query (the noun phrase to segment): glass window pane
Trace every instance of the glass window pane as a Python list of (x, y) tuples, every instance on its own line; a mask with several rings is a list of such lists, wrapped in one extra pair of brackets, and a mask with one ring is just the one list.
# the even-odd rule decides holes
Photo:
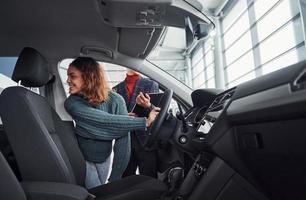
[(18, 84), (9, 77), (1, 73), (0, 74), (0, 94), (2, 91), (3, 90), (8, 87), (14, 86), (18, 86), (16, 85)]
[[(0, 92), (1, 94), (2, 90), (8, 87), (12, 86), (16, 86), (17, 84), (16, 82), (11, 79), (12, 75), (14, 69), (18, 58), (16, 57), (0, 57)], [(1, 125), (1, 120), (0, 123)]]
[(255, 16), (257, 20), (258, 19), (262, 16), (273, 6), (278, 2), (281, 0), (256, 0), (254, 3)]
[(266, 74), (277, 70), (285, 67), (296, 63), (302, 60), (306, 59), (306, 49), (304, 45), (296, 49), (294, 49), (279, 57), (264, 65), (263, 66), (262, 68), (263, 74)]
[(205, 56), (205, 64), (207, 65), (211, 65), (209, 64), (213, 63), (214, 59), (214, 56), (213, 51), (210, 50)]
[(238, 58), (244, 53), (252, 48), (251, 34), (249, 30), (245, 35), (244, 35), (232, 46), (225, 52), (226, 65), (228, 65)]
[(240, 15), (245, 9), (246, 11), (247, 5), (247, 0), (239, 0), (229, 12), (223, 20), (222, 22), (223, 26), (223, 31), (226, 32), (227, 30)]
[(12, 77), (12, 74), (16, 64), (18, 57), (0, 57), (0, 73), (6, 76), (7, 77)]
[(193, 67), (196, 63), (197, 65), (197, 63), (201, 58), (202, 60), (203, 55), (203, 51), (201, 46), (200, 48), (199, 48), (193, 53), (191, 61), (192, 61), (192, 65)]
[(126, 68), (115, 64), (102, 62), (99, 62), (103, 67), (106, 73), (107, 79), (110, 87), (112, 87), (116, 85), (120, 82), (125, 79), (126, 73)]
[(228, 82), (231, 82), (243, 75), (253, 70), (254, 70), (254, 66), (253, 55), (252, 51), (242, 57), (234, 63), (227, 68), (226, 69), (227, 76), (228, 78)]
[[(186, 38), (185, 29), (183, 28), (171, 27), (167, 27), (167, 30), (164, 39), (163, 44), (162, 46), (167, 48), (171, 48), (180, 49), (186, 48)], [(173, 36), (175, 35), (176, 40), (173, 39)]]
[(207, 88), (215, 88), (215, 79), (214, 78), (209, 80), (207, 82)]
[(202, 70), (203, 72), (204, 67), (204, 63), (202, 58), (199, 63), (195, 66), (192, 68), (192, 73), (193, 77), (197, 76)]
[(224, 40), (225, 49), (226, 49), (236, 40), (248, 29), (249, 29), (250, 25), (249, 24), (249, 19), (247, 11), (246, 13), (244, 13), (242, 17), (231, 27), (227, 33), (225, 33), (224, 38), (223, 36)]
[(297, 2), (291, 11), (290, 7), (290, 3), (291, 4), (289, 0), (284, 0), (271, 11), (270, 13), (257, 23), (258, 37), (259, 41), (261, 41), (269, 35), (279, 28), (288, 21), (295, 15), (299, 12), (299, 10), (297, 4)]
[(200, 73), (197, 77), (194, 78), (194, 83), (193, 81), (194, 88), (199, 88), (200, 85), (204, 83), (204, 72)]
[(260, 55), (262, 63), (264, 63), (281, 54), (294, 47), (298, 44), (302, 42), (304, 40), (301, 25), (300, 19), (298, 19), (293, 22), (291, 22), (284, 27), (273, 35), (274, 36), (270, 37), (262, 43), (261, 43), (259, 47), (260, 49)]
[(209, 38), (204, 44), (204, 54), (206, 54), (210, 49), (211, 51), (214, 44), (213, 42), (214, 42), (212, 38)]
[(209, 79), (215, 76), (215, 65), (213, 64), (209, 66), (206, 68), (207, 79)]
[(227, 88), (230, 88), (238, 85), (247, 81), (251, 80), (255, 78), (255, 73), (254, 71), (250, 73), (245, 75), (245, 76), (242, 77), (232, 82), (227, 85)]
[(206, 88), (207, 88), (206, 83), (206, 82), (202, 84), (196, 88), (193, 89)]

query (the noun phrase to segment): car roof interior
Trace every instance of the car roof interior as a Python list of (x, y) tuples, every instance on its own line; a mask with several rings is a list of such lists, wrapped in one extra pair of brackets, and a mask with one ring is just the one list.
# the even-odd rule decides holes
[[(184, 10), (171, 6), (172, 0), (162, 1), (155, 1), (156, 9), (160, 16), (159, 16), (161, 23), (149, 24), (141, 24), (140, 19), (137, 19), (137, 13), (142, 10), (151, 9), (152, 1), (148, 9), (146, 1), (136, 1), (130, 6), (124, 1), (118, 1), (104, 0), (100, 1), (94, 0), (82, 1), (84, 0), (50, 1), (39, 1), (35, 0), (23, 1), (12, 0), (1, 3), (0, 10), (2, 16), (0, 20), (1, 28), (7, 31), (1, 31), (0, 36), (0, 43), (7, 48), (0, 48), (0, 55), (5, 56), (14, 56), (18, 55), (23, 47), (28, 46), (36, 48), (38, 50), (50, 60), (54, 59), (59, 60), (63, 58), (70, 58), (79, 56), (81, 54), (96, 54), (107, 59), (111, 59), (117, 56), (117, 54), (124, 54), (132, 57), (141, 59), (145, 58), (154, 46), (160, 37), (165, 24), (180, 27), (184, 27)], [(166, 18), (163, 18), (165, 11), (175, 13)], [(191, 4), (200, 7), (195, 1), (187, 1)], [(204, 22), (211, 23), (207, 17)], [(5, 2), (5, 6), (1, 5)]]

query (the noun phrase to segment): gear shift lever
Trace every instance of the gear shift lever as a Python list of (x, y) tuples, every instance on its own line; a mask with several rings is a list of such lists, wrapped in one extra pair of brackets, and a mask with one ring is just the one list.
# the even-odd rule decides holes
[(170, 190), (174, 190), (174, 189), (178, 188), (183, 180), (184, 176), (184, 172), (183, 168), (179, 167), (175, 167), (171, 169), (170, 170), (168, 174), (168, 183), (170, 187)]
[(160, 199), (163, 200), (171, 200), (173, 199), (173, 195), (177, 192), (176, 191), (180, 186), (183, 180), (184, 176), (184, 172), (183, 168), (179, 167), (173, 167), (175, 168), (171, 168), (168, 173), (168, 177), (167, 183), (168, 181), (169, 188), (161, 197)]

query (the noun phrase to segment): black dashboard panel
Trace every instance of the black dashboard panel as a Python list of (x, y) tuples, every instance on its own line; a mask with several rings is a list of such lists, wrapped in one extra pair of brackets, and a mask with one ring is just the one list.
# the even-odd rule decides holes
[(299, 63), (248, 82), (237, 86), (236, 91), (228, 108), (225, 117), (228, 122), (229, 130), (223, 134), (213, 147), (214, 152), (228, 162), (236, 170), (250, 181), (257, 185), (258, 188), (266, 194), (269, 199), (277, 200), (282, 199), (306, 199), (306, 193), (305, 189), (306, 181), (306, 137), (305, 133), (306, 125), (306, 91), (305, 87), (306, 61)]
[(306, 68), (306, 63), (305, 61), (267, 75), (238, 86), (233, 97), (233, 101), (227, 111), (227, 115), (230, 121), (235, 124), (250, 123), (255, 123), (261, 121), (265, 121), (278, 120), (306, 116), (306, 108), (305, 104), (306, 96), (306, 90), (302, 88), (297, 90), (294, 85), (298, 77), (306, 73), (304, 69)]
[[(206, 153), (212, 155), (213, 159), (219, 159), (235, 173), (249, 184), (251, 189), (264, 196), (256, 197), (247, 192), (248, 196), (244, 198), (245, 186), (240, 182), (235, 180), (222, 181), (221, 177), (216, 183), (214, 179), (208, 180), (208, 177), (216, 177), (226, 171), (218, 167), (219, 171), (211, 168), (212, 162), (204, 165), (196, 163), (195, 172), (200, 168), (208, 169), (192, 197), (198, 198), (213, 199), (234, 199), (262, 199), (279, 200), (306, 199), (306, 150), (305, 146), (306, 142), (306, 60), (299, 63), (242, 84), (221, 93), (212, 95), (208, 90), (199, 90), (193, 94), (192, 98), (196, 106), (191, 109), (185, 117), (189, 128), (187, 132), (182, 131), (181, 125), (176, 129), (174, 139), (181, 149), (192, 154), (205, 155)], [(210, 188), (214, 183), (222, 192), (215, 197)]]
[(306, 67), (306, 61), (304, 61), (293, 65), (274, 72), (263, 76), (252, 80), (237, 86), (237, 90), (234, 96), (233, 95), (233, 100), (237, 99), (263, 91), (282, 85), (290, 83), (292, 83), (298, 76)]
[(256, 181), (257, 184), (266, 195), (271, 199), (275, 200), (284, 199), (288, 200), (295, 199), (306, 199), (306, 192), (305, 188), (306, 182), (306, 147), (305, 149), (306, 139), (305, 131), (306, 127), (306, 118), (299, 118), (301, 119), (284, 120), (280, 120), (262, 123), (249, 124), (237, 126), (235, 128), (236, 147), (244, 164), (249, 170)]
[(296, 118), (306, 116), (306, 108), (305, 104), (306, 100), (306, 90), (292, 91), (289, 83), (283, 85), (263, 91), (247, 96), (234, 100), (231, 104), (227, 111), (227, 114), (232, 124), (242, 124), (249, 123), (264, 122), (276, 120), (282, 120)]

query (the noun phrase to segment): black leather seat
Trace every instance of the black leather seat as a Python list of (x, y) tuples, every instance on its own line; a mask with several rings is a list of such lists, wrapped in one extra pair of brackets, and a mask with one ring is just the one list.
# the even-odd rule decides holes
[[(2, 121), (10, 143), (14, 152), (23, 180), (28, 181), (46, 181), (68, 183), (84, 186), (85, 172), (85, 161), (77, 143), (73, 130), (73, 126), (72, 122), (66, 122), (62, 121), (55, 111), (50, 105), (45, 98), (21, 86), (5, 88), (0, 97), (0, 109)], [(143, 176), (133, 176), (92, 189), (90, 192), (99, 197), (106, 199), (154, 199), (160, 196), (167, 188), (165, 184), (158, 180)], [(17, 82), (21, 81), (22, 85), (28, 87), (40, 87), (47, 84), (51, 78), (51, 74), (48, 71), (48, 63), (44, 57), (34, 49), (30, 48), (24, 48), (17, 61), (13, 74), (13, 79)]]
[(5, 160), (1, 152), (0, 155), (0, 178), (1, 176), (0, 183), (0, 199), (7, 199), (22, 200), (26, 200), (26, 197), (24, 192), (22, 188), (14, 174)]
[(83, 200), (88, 199), (89, 196), (87, 191), (83, 188), (75, 185), (61, 183), (43, 182), (24, 182), (20, 184), (4, 158), (1, 152), (0, 153), (0, 200), (25, 200), (29, 199), (34, 200), (64, 200), (62, 199), (71, 200)]

